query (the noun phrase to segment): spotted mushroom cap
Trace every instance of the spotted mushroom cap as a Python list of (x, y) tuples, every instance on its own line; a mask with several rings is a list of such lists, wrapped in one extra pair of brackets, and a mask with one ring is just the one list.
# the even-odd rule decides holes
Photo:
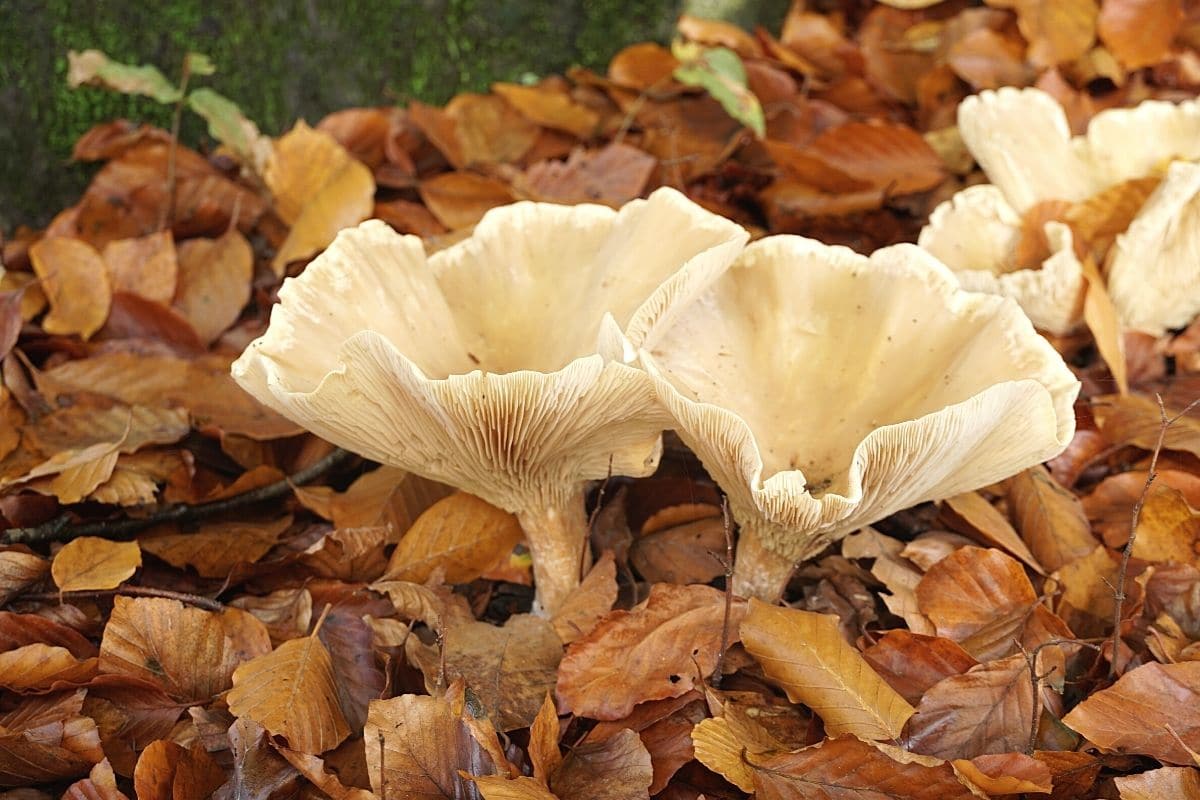
[(897, 245), (867, 257), (796, 236), (773, 236), (749, 245), (735, 265), (639, 354), (680, 434), (727, 494), (738, 523), (759, 535), (765, 547), (793, 561), (809, 557), (845, 534), (918, 502), (950, 496), (994, 482), (1061, 452), (1076, 427), (1072, 405), (1080, 386), (1058, 355), (1011, 299), (959, 290), (951, 272), (913, 245)]
[(419, 238), (399, 235), (381, 221), (369, 221), (345, 231), (297, 277), (284, 282), (267, 331), (232, 365), (236, 381), (259, 400), (331, 442), (368, 457), (463, 489), (514, 512), (587, 480), (611, 474), (646, 475), (656, 466), (664, 420), (646, 375), (628, 363), (656, 325), (671, 319), (674, 305), (691, 299), (729, 266), (748, 238), (742, 227), (706, 211), (671, 189), (664, 189), (615, 211), (605, 206), (519, 203), (489, 211), (468, 239), (427, 258)]

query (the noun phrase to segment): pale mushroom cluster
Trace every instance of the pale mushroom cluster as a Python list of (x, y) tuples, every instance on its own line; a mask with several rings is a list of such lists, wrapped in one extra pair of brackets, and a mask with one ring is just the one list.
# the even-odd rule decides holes
[(646, 476), (656, 469), (664, 429), (676, 429), (725, 491), (741, 532), (734, 584), (741, 593), (777, 598), (793, 565), (844, 534), (910, 505), (985, 485), (1059, 453), (1071, 439), (1078, 382), (1011, 299), (960, 291), (950, 271), (914, 246), (891, 247), (868, 258), (797, 236), (770, 237), (748, 246), (746, 231), (666, 188), (620, 208), (520, 203), (490, 211), (467, 240), (427, 257), (420, 241), (372, 220), (345, 232), (297, 278), (286, 280), (268, 329), (232, 366), (237, 382), (261, 401), (332, 442), (368, 457), (463, 489), (519, 516), (532, 552), (538, 611), (552, 614), (565, 601), (587, 567), (585, 488), (608, 475)]
[[(1160, 336), (1166, 329), (1186, 326), (1200, 311), (1200, 163), (1200, 102), (1146, 101), (1134, 108), (1105, 110), (1092, 118), (1085, 135), (1072, 137), (1065, 113), (1056, 100), (1040, 90), (1008, 87), (966, 98), (958, 108), (958, 127), (964, 142), (991, 182), (967, 188), (935, 209), (918, 242), (952, 269), (965, 289), (1003, 295), (1017, 300), (1038, 328), (1054, 334), (1067, 334), (1082, 323), (1085, 278), (1071, 226), (1060, 220), (1043, 223), (1050, 254), (1036, 269), (1020, 263), (1016, 251), (1022, 238), (1022, 220), (1040, 205), (1056, 201), (1116, 205), (1129, 200), (1119, 190), (1126, 182), (1161, 179), (1110, 247), (1103, 268), (1107, 289), (1125, 328)], [(1113, 208), (1112, 217), (1123, 217), (1123, 210)]]

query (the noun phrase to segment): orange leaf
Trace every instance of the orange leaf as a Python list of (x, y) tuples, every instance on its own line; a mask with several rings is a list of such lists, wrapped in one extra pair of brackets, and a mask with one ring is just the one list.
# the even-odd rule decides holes
[[(1107, 395), (1092, 398), (1092, 409), (1101, 431), (1108, 442), (1114, 445), (1134, 445), (1146, 451), (1152, 451), (1157, 441), (1161, 423), (1159, 406), (1153, 398), (1139, 395)], [(1200, 419), (1194, 413), (1177, 419), (1167, 430), (1164, 440), (1164, 449), (1184, 451), (1200, 457)], [(1173, 416), (1171, 406), (1167, 405), (1167, 414), (1169, 418)]]
[(1160, 800), (1167, 797), (1183, 800), (1195, 800), (1200, 797), (1200, 771), (1190, 767), (1162, 767), (1137, 774), (1113, 778), (1122, 800)]
[(489, 209), (512, 202), (513, 196), (507, 185), (495, 179), (466, 172), (449, 172), (421, 181), (418, 188), (422, 200), (439, 221), (451, 230), (468, 227), (478, 222)]
[(19, 693), (41, 692), (56, 688), (55, 684), (64, 682), (76, 685), (86, 684), (96, 673), (97, 663), (95, 658), (80, 660), (65, 648), (39, 643), (31, 643), (0, 654), (0, 687)]
[(254, 520), (203, 523), (197, 531), (179, 533), (174, 526), (160, 526), (160, 530), (145, 534), (138, 539), (142, 549), (178, 568), (193, 567), (202, 578), (227, 578), (240, 565), (254, 564), (274, 546), (283, 532), (292, 524), (291, 515), (260, 523)]
[(210, 343), (234, 323), (250, 298), (253, 269), (253, 256), (249, 243), (236, 229), (232, 229), (217, 239), (192, 239), (181, 244), (178, 249), (179, 273), (178, 287), (174, 301), (175, 307), (189, 323), (203, 342)]
[(494, 83), (491, 88), (526, 118), (539, 125), (567, 132), (581, 139), (589, 138), (599, 123), (599, 115), (592, 109), (575, 101), (565, 92), (538, 86), (526, 86), (508, 83)]
[(598, 202), (617, 207), (641, 195), (657, 163), (655, 159), (638, 148), (619, 143), (613, 143), (597, 150), (575, 149), (565, 162), (554, 160), (541, 161), (530, 166), (520, 180), (514, 183), (515, 188), (535, 200), (572, 204), (590, 202)]
[(973, 784), (989, 794), (1002, 795), (1029, 793), (1049, 794), (1052, 790), (1052, 775), (1049, 767), (1031, 756), (1019, 752), (978, 756), (970, 760), (956, 760), (953, 767)]
[(1061, 486), (1045, 468), (1039, 465), (1016, 475), (1007, 482), (1009, 507), (1022, 537), (1040, 563), (1049, 571), (1054, 571), (1075, 560), (1090, 554), (1098, 543), (1094, 536), (1079, 499), (1069, 491)]
[(619, 51), (610, 61), (607, 68), (607, 76), (615, 84), (639, 91), (652, 88), (663, 89), (671, 82), (673, 73), (680, 63), (669, 50), (658, 44), (649, 42), (644, 42), (631, 45)]
[(917, 634), (901, 629), (888, 631), (875, 643), (863, 651), (863, 656), (873, 669), (910, 703), (916, 704), (926, 691), (945, 678), (963, 673), (979, 663), (957, 644), (945, 638)]
[(866, 739), (896, 739), (913, 711), (912, 706), (883, 680), (843, 637), (837, 616), (769, 606), (751, 599), (749, 612), (741, 624), (740, 633), (746, 650), (761, 664), (768, 679), (785, 689), (790, 700), (802, 703), (819, 715), (830, 735), (850, 734)]
[[(623, 718), (640, 702), (680, 696), (693, 688), (697, 679), (712, 673), (720, 650), (725, 594), (710, 587), (655, 584), (646, 600), (629, 611), (612, 611), (590, 633), (571, 644), (559, 667), (558, 696), (560, 708), (578, 715), (609, 721)], [(731, 610), (729, 638), (735, 642), (738, 623), (746, 610), (745, 601), (735, 600)]]
[(1084, 319), (1095, 340), (1097, 348), (1111, 372), (1121, 395), (1128, 393), (1127, 368), (1121, 324), (1117, 312), (1109, 295), (1103, 279), (1091, 257), (1086, 257), (1081, 261), (1083, 274), (1088, 284), (1084, 302)]
[(80, 537), (69, 542), (56, 554), (50, 571), (60, 591), (100, 590), (116, 588), (133, 574), (142, 565), (141, 550), (136, 542), (117, 542), (95, 537)]
[(945, 176), (942, 160), (919, 133), (904, 124), (851, 122), (827, 130), (810, 143), (804, 152), (853, 178), (893, 195), (902, 195), (926, 190), (939, 185)]
[[(85, 690), (71, 693), (24, 699), (4, 715), (5, 724), (0, 731), (0, 787), (26, 787), (81, 776), (105, 758), (95, 720), (80, 714)], [(20, 721), (20, 725), (12, 725), (9, 720)]]
[(50, 563), (36, 554), (22, 552), (18, 550), (0, 551), (0, 606), (6, 605), (15, 596), (42, 581), (50, 568)]
[(1148, 755), (1166, 764), (1188, 765), (1194, 763), (1190, 750), (1200, 750), (1200, 719), (1195, 712), (1200, 706), (1200, 660), (1173, 664), (1147, 663), (1128, 672), (1110, 687), (1091, 694), (1062, 719), (1065, 724), (1105, 751)]
[(615, 579), (616, 567), (612, 550), (606, 550), (592, 567), (579, 586), (572, 591), (550, 621), (562, 642), (569, 644), (588, 634), (611, 609), (618, 596), (618, 587)]
[(225, 781), (225, 773), (201, 746), (189, 750), (176, 743), (164, 740), (158, 740), (151, 743), (142, 751), (133, 774), (135, 792), (138, 800), (207, 800)]
[(1152, 65), (1165, 59), (1185, 17), (1182, 0), (1104, 0), (1097, 24), (1097, 32), (1104, 45), (1130, 70)]
[(161, 231), (141, 237), (110, 241), (104, 246), (103, 255), (113, 291), (122, 291), (136, 294), (146, 299), (168, 304), (175, 293), (178, 269), (174, 242), (170, 231)]
[(562, 754), (559, 747), (560, 727), (553, 699), (548, 693), (531, 725), (528, 751), (535, 778), (544, 783), (548, 781), (550, 776), (562, 762)]
[(461, 776), (468, 778), (474, 783), (484, 800), (558, 800), (557, 796), (551, 792), (543, 782), (531, 777), (521, 776), (510, 778), (502, 776), (472, 776), (462, 771)]
[(983, 539), (983, 543), (1005, 550), (1039, 573), (1044, 574), (1044, 569), (1003, 514), (977, 492), (969, 492), (944, 500), (942, 514), (951, 528), (977, 539)]
[(550, 786), (556, 796), (564, 800), (641, 800), (649, 797), (649, 789), (653, 780), (653, 769), (650, 755), (637, 733), (629, 729), (622, 729), (615, 735), (601, 742), (586, 742), (572, 748), (551, 778)]
[(506, 558), (524, 534), (516, 517), (464, 492), (457, 492), (434, 504), (422, 513), (401, 540), (391, 557), (383, 579), (423, 583), (437, 570), (442, 570), (447, 583), (465, 583), (475, 579)]
[(110, 309), (112, 290), (104, 262), (100, 255), (87, 243), (74, 239), (57, 237), (40, 240), (30, 248), (29, 256), (51, 308), (41, 325), (47, 333), (68, 335), (75, 334), (86, 340), (104, 324)]
[(227, 697), (230, 712), (258, 723), (273, 736), (284, 737), (291, 749), (310, 755), (318, 755), (334, 748), (351, 733), (339, 703), (330, 653), (315, 633), (309, 636), (285, 642), (274, 651), (241, 664), (232, 674), (233, 686)]
[(455, 131), (465, 165), (516, 162), (531, 148), (538, 137), (540, 129), (500, 96), (463, 93), (454, 97), (443, 110), (455, 123)]
[(1005, 7), (1014, 6), (1017, 14), (1019, 30), (1029, 43), (1028, 59), (1035, 65), (1041, 67), (1050, 67), (1075, 60), (1087, 52), (1095, 39), (1096, 23), (1099, 11), (1095, 0), (1007, 0), (1003, 3), (991, 0), (990, 4)]
[(1147, 492), (1140, 516), (1133, 553), (1133, 557), (1151, 562), (1185, 564), (1200, 567), (1200, 514), (1193, 510), (1180, 492), (1166, 485), (1156, 484)]

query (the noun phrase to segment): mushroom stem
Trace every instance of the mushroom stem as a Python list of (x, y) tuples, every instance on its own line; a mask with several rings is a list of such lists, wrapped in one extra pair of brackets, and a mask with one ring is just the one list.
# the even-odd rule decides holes
[(533, 572), (536, 591), (533, 612), (540, 616), (554, 616), (567, 597), (580, 584), (582, 572), (589, 566), (590, 555), (587, 551), (588, 521), (585, 511), (585, 490), (582, 484), (577, 490), (563, 497), (548, 501), (536, 507), (517, 512), (518, 519), (526, 535), (531, 551)]
[(795, 566), (794, 562), (764, 547), (762, 538), (752, 529), (742, 524), (737, 547), (733, 575), (733, 590), (735, 594), (747, 598), (755, 598), (771, 604), (778, 603), (782, 597)]

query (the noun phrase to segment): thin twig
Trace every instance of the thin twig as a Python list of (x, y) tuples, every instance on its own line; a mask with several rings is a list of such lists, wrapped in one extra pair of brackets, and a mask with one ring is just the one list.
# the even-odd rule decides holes
[(185, 55), (182, 66), (179, 90), (179, 99), (175, 105), (173, 115), (168, 154), (166, 183), (167, 193), (167, 201), (161, 212), (158, 229), (163, 230), (167, 229), (173, 225), (177, 185), (176, 168), (176, 158), (183, 110), (186, 99), (186, 93), (191, 71), (191, 59), (189, 55)]
[(1200, 403), (1200, 398), (1194, 400), (1175, 416), (1168, 418), (1165, 406), (1161, 396), (1156, 394), (1160, 415), (1160, 424), (1158, 436), (1153, 451), (1146, 480), (1139, 496), (1134, 505), (1130, 526), (1130, 534), (1123, 550), (1115, 584), (1113, 588), (1115, 604), (1113, 619), (1112, 651), (1110, 655), (1109, 678), (1114, 680), (1117, 676), (1121, 639), (1121, 626), (1126, 596), (1125, 585), (1128, 568), (1133, 552), (1142, 510), (1152, 484), (1157, 476), (1157, 466), (1168, 429)]
[(151, 512), (145, 517), (71, 525), (71, 514), (67, 512), (41, 525), (27, 528), (13, 528), (0, 533), (0, 543), (7, 544), (21, 543), (30, 544), (70, 540), (81, 536), (98, 535), (114, 538), (135, 533), (163, 522), (190, 522), (280, 497), (290, 493), (294, 486), (312, 481), (349, 456), (349, 452), (336, 447), (331, 453), (308, 467), (274, 483), (225, 499), (193, 505), (180, 504), (163, 507)]
[(722, 514), (725, 545), (725, 555), (723, 562), (725, 579), (724, 608), (720, 646), (712, 678), (712, 685), (718, 689), (722, 680), (723, 663), (729, 643), (729, 630), (731, 617), (734, 550), (731, 524), (727, 497), (722, 495)]
[(97, 599), (119, 596), (161, 598), (176, 600), (186, 605), (192, 605), (206, 610), (221, 613), (227, 607), (220, 602), (203, 596), (150, 587), (132, 586), (122, 586), (114, 589), (32, 593), (19, 596), (19, 600), (38, 602), (66, 602), (74, 600)]
[(1041, 643), (1031, 651), (1026, 651), (1020, 642), (1016, 642), (1016, 646), (1025, 658), (1033, 691), (1033, 700), (1034, 706), (1030, 734), (1027, 742), (1026, 755), (1032, 755), (1036, 748), (1036, 742), (1040, 731), (1042, 682), (1054, 672), (1054, 668), (1040, 675), (1037, 670), (1037, 661), (1042, 649), (1049, 646), (1072, 644), (1091, 648), (1099, 651), (1101, 647), (1096, 643), (1106, 641), (1106, 638), (1094, 639), (1062, 639), (1056, 638)]

